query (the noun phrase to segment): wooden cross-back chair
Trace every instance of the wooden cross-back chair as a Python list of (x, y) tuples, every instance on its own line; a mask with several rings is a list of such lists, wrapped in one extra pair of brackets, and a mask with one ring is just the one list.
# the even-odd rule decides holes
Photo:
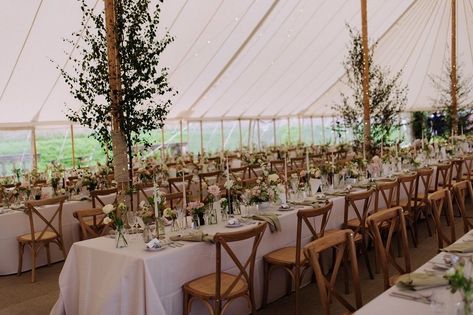
[[(304, 225), (310, 231), (313, 241), (324, 235), (326, 226), (334, 203), (331, 201), (321, 208), (303, 209), (299, 210), (297, 214), (296, 246), (286, 247), (270, 252), (263, 257), (264, 271), (263, 307), (266, 305), (268, 296), (270, 275), (275, 268), (282, 268), (287, 271), (289, 276), (288, 280), (293, 280), (287, 282), (287, 293), (291, 292), (294, 285), (295, 295), (295, 314), (299, 314), (299, 295), (301, 280), (308, 267), (310, 267), (309, 261), (304, 257), (302, 249), (302, 229)], [(319, 222), (320, 226), (316, 227), (315, 218), (320, 218)]]
[(84, 240), (104, 236), (109, 232), (110, 228), (110, 224), (106, 224), (103, 222), (106, 216), (103, 212), (101, 208), (94, 208), (90, 209), (77, 210), (73, 212), (73, 216), (78, 220), (81, 230), (80, 236), (80, 240)]
[[(376, 182), (375, 206), (374, 208), (376, 212), (377, 211), (389, 208), (393, 206), (398, 206), (396, 196), (397, 195), (398, 183), (397, 179), (394, 180), (386, 181), (380, 181)], [(380, 205), (383, 204), (383, 206)]]
[(191, 174), (187, 175), (183, 176), (185, 177), (180, 176), (171, 178), (168, 179), (169, 193), (178, 192), (182, 192), (183, 188), (178, 186), (177, 184), (180, 183), (185, 186), (186, 191), (190, 191), (191, 181), (192, 183), (193, 175)]
[(241, 180), (245, 180), (247, 177), (247, 171), (248, 167), (247, 166), (243, 166), (243, 167), (234, 168), (230, 167), (229, 170), (229, 172), (231, 179), (236, 181)]
[[(179, 208), (186, 209), (187, 205), (188, 204), (185, 205), (183, 204), (184, 200), (183, 196), (183, 192), (175, 192), (173, 193), (169, 193), (165, 194), (166, 204), (166, 206), (172, 209)], [(190, 197), (191, 195), (189, 191), (186, 191), (186, 203), (190, 202)], [(154, 208), (154, 204), (150, 206), (152, 206), (153, 210)]]
[[(330, 315), (330, 305), (334, 296), (349, 312), (354, 312), (362, 306), (362, 299), (359, 274), (355, 243), (355, 236), (352, 230), (347, 229), (335, 231), (307, 244), (304, 248), (304, 254), (309, 260), (314, 271), (321, 302), (322, 306), (322, 314), (326, 315)], [(349, 262), (351, 273), (355, 298), (355, 305), (353, 305), (342, 296), (336, 289), (336, 283), (340, 268), (343, 263), (344, 274), (347, 281), (348, 277), (347, 266)], [(326, 276), (323, 271), (320, 261), (320, 254), (329, 249), (334, 249), (336, 254), (331, 274)]]
[(291, 169), (296, 170), (298, 170), (305, 169), (305, 162), (306, 158), (304, 157), (295, 157), (290, 159), (290, 163)]
[(104, 202), (102, 198), (105, 196), (115, 194), (115, 197), (112, 202), (107, 202), (110, 204), (115, 204), (117, 203), (118, 193), (118, 189), (116, 188), (109, 188), (111, 189), (94, 190), (90, 192), (91, 197), (92, 201), (92, 208), (99, 208), (104, 207), (107, 203)]
[(462, 181), (463, 175), (463, 168), (464, 162), (465, 162), (463, 158), (456, 158), (451, 161), (452, 166), (451, 173), (450, 183), (449, 187), (450, 189), (452, 188), (452, 184), (458, 182)]
[(464, 165), (465, 167), (463, 173), (463, 179), (470, 180), (472, 179), (473, 169), (473, 155), (469, 154), (471, 155), (464, 156)]
[(257, 163), (249, 165), (248, 166), (248, 178), (257, 178), (258, 176), (257, 169), (261, 168), (261, 165)]
[[(370, 236), (366, 220), (370, 211), (372, 197), (375, 191), (376, 190), (372, 188), (366, 191), (349, 193), (345, 198), (344, 219), (343, 228), (347, 228), (352, 229), (355, 233), (355, 238), (357, 241), (361, 241), (361, 252), (365, 259), (365, 262), (371, 279), (374, 279), (367, 251), (367, 245)], [(351, 211), (356, 217), (350, 220), (349, 221), (348, 217)], [(362, 207), (359, 207), (359, 203), (362, 203)]]
[[(411, 268), (406, 225), (405, 218), (402, 207), (394, 207), (379, 211), (373, 214), (368, 217), (368, 223), (371, 233), (373, 236), (376, 252), (382, 267), (384, 282), (384, 288), (387, 289), (396, 283), (397, 276), (390, 277), (390, 264), (400, 275), (411, 272)], [(393, 248), (393, 240), (396, 235), (393, 234), (397, 233), (398, 239), (401, 243), (402, 249), (402, 254), (404, 262), (403, 267), (396, 259)], [(383, 237), (382, 234), (384, 231), (387, 235)]]
[(340, 150), (335, 152), (337, 160), (338, 159), (346, 159), (347, 157), (347, 151), (345, 150)]
[(207, 159), (209, 163), (215, 163), (216, 165), (220, 165), (221, 163), (221, 158), (218, 156), (214, 157), (210, 157)]
[(138, 209), (141, 201), (143, 200), (147, 203), (149, 203), (149, 198), (153, 196), (154, 191), (147, 192), (146, 190), (148, 190), (154, 187), (154, 183), (152, 182), (147, 182), (145, 183), (139, 183), (135, 185), (137, 200), (136, 202), (137, 208), (135, 209)]
[[(396, 200), (396, 203), (392, 205), (400, 206), (403, 208), (404, 212), (403, 212), (407, 220), (407, 225), (409, 229), (414, 246), (417, 247), (417, 240), (415, 235), (413, 226), (414, 214), (412, 210), (415, 197), (415, 185), (417, 176), (416, 172), (408, 174), (397, 177), (398, 185)], [(401, 195), (406, 197), (403, 199), (401, 199)]]
[[(438, 246), (439, 250), (446, 246), (450, 245), (456, 241), (455, 226), (453, 216), (453, 209), (451, 195), (449, 189), (441, 189), (431, 194), (428, 198), (430, 203), (432, 214), (437, 232)], [(441, 221), (441, 215), (443, 210), (446, 211), (445, 215), (447, 219), (450, 224), (449, 226), (444, 226)]]
[[(222, 171), (215, 171), (213, 172), (201, 173), (197, 176), (199, 176), (199, 185), (200, 201), (203, 202), (204, 200), (204, 193), (203, 184), (205, 183), (206, 186), (215, 185), (220, 186), (221, 172)], [(205, 196), (207, 195), (206, 193)]]
[(285, 168), (285, 161), (284, 159), (282, 160), (271, 160), (270, 163), (270, 171), (274, 173), (283, 174), (284, 174)]
[(470, 221), (471, 217), (467, 214), (466, 199), (467, 195), (471, 201), (473, 198), (473, 191), (471, 183), (468, 179), (460, 182), (453, 184), (453, 191), (455, 195), (454, 201), (457, 206), (460, 212), (463, 222), (464, 229), (464, 233), (466, 233), (473, 228), (473, 222)]
[[(208, 309), (210, 314), (218, 315), (223, 314), (231, 303), (236, 299), (242, 297), (247, 300), (251, 308), (251, 313), (255, 314), (256, 310), (253, 281), (254, 277), (254, 267), (257, 250), (266, 228), (267, 223), (261, 223), (253, 228), (236, 232), (222, 233), (216, 233), (214, 239), (216, 250), (216, 272), (191, 281), (183, 285), (184, 298), (183, 313), (185, 315), (190, 313), (192, 303), (194, 299), (199, 299), (205, 304)], [(238, 242), (253, 239), (249, 257), (244, 262), (240, 260), (230, 246), (230, 243)], [(222, 261), (222, 247), (235, 265), (237, 269), (237, 275), (230, 274), (222, 271), (221, 263)]]
[[(19, 247), (18, 275), (21, 275), (22, 271), (23, 257), (25, 246), (30, 247), (32, 262), (31, 264), (32, 268), (31, 282), (35, 282), (36, 278), (36, 258), (43, 246), (46, 250), (48, 265), (51, 263), (50, 250), (50, 243), (56, 244), (62, 252), (66, 259), (66, 254), (62, 232), (62, 213), (63, 205), (66, 199), (66, 196), (62, 196), (43, 200), (26, 202), (26, 213), (29, 217), (30, 233), (18, 236), (17, 239)], [(57, 205), (57, 208), (48, 215), (45, 210), (38, 207), (49, 206)], [(35, 221), (45, 226), (38, 229), (37, 231), (38, 226)]]
[(429, 188), (430, 182), (433, 172), (433, 168), (422, 168), (417, 170), (414, 198), (414, 203), (412, 208), (413, 212), (413, 220), (415, 235), (416, 240), (418, 240), (418, 230), (417, 223), (422, 215), (424, 215), (425, 221), (429, 235), (432, 236), (431, 228), (429, 222), (430, 217), (428, 195), (429, 197)]
[(434, 192), (440, 189), (447, 188), (448, 190), (451, 186), (452, 164), (450, 163), (447, 163), (443, 164), (438, 164), (436, 168), (437, 168), (435, 176), (434, 184), (433, 188), (429, 188), (429, 192)]

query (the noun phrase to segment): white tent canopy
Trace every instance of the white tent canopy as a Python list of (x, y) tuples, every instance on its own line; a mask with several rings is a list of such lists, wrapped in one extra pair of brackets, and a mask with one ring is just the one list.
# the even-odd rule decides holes
[[(170, 68), (170, 82), (179, 91), (168, 119), (199, 120), (212, 120), (246, 118), (268, 118), (294, 116), (334, 116), (331, 106), (340, 100), (340, 93), (344, 88), (344, 71), (342, 63), (349, 40), (346, 24), (360, 28), (360, 2), (353, 0), (245, 0), (232, 1), (212, 0), (167, 0), (162, 6), (161, 24), (163, 33), (167, 29), (176, 39), (162, 55), (162, 65)], [(3, 0), (0, 4), (0, 38), (2, 42), (2, 57), (0, 61), (0, 127), (65, 123), (65, 103), (77, 107), (52, 60), (67, 69), (67, 57), (71, 48), (61, 40), (75, 31), (80, 31), (81, 11), (76, 0)], [(375, 57), (376, 62), (395, 71), (403, 69), (403, 81), (409, 88), (407, 111), (432, 109), (437, 94), (430, 82), (429, 75), (439, 75), (450, 55), (450, 0), (368, 0), (368, 23), (370, 39), (379, 41)], [(457, 23), (458, 63), (467, 77), (473, 75), (473, 0), (457, 0)], [(97, 1), (97, 9), (103, 8), (102, 0), (90, 0), (91, 6)]]

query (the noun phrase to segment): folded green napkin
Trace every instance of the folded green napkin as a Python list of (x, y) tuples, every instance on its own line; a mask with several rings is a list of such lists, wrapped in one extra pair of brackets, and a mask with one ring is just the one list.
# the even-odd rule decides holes
[(184, 235), (176, 235), (170, 236), (170, 240), (173, 241), (182, 241), (201, 242), (213, 242), (213, 237), (208, 234), (204, 233), (201, 231), (197, 231)]
[(447, 247), (442, 249), (442, 251), (454, 253), (473, 253), (473, 242), (465, 242), (461, 243), (455, 243)]
[(340, 191), (342, 192), (326, 192), (325, 195), (332, 196), (345, 196), (349, 193), (345, 191)]
[(400, 275), (396, 283), (397, 287), (405, 288), (411, 290), (419, 290), (441, 286), (448, 285), (448, 280), (439, 275), (424, 273), (412, 273), (408, 274)]
[(313, 201), (307, 200), (305, 201), (290, 201), (289, 203), (294, 205), (311, 206), (319, 202), (317, 201)]
[(275, 214), (261, 214), (259, 215), (253, 215), (252, 218), (253, 220), (264, 221), (268, 223), (271, 233), (281, 231), (281, 225), (278, 216)]

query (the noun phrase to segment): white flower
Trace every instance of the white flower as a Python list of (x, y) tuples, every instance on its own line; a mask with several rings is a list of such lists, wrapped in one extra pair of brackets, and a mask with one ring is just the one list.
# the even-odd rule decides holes
[(448, 276), (452, 276), (454, 275), (456, 270), (454, 269), (456, 268), (452, 267), (446, 271), (445, 275)]
[(268, 176), (268, 180), (272, 183), (274, 183), (278, 181), (279, 179), (279, 175), (277, 174), (271, 174)]
[(105, 214), (107, 214), (111, 213), (115, 209), (113, 205), (112, 204), (108, 204), (104, 206), (102, 210)]
[(233, 180), (227, 180), (224, 185), (227, 190), (231, 189), (232, 188), (234, 184)]
[(107, 217), (104, 218), (103, 221), (104, 224), (108, 224), (112, 222), (112, 219), (107, 216)]
[(146, 204), (147, 203), (143, 200), (142, 200), (139, 205), (139, 208), (144, 208)]

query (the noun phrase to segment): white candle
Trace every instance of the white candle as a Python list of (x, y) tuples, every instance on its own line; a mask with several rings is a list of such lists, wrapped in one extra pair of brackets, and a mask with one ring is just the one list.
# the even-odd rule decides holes
[(154, 176), (153, 184), (154, 190), (154, 208), (155, 218), (157, 219), (159, 217), (158, 206), (158, 199), (157, 186), (156, 181)]
[(310, 169), (309, 162), (309, 148), (307, 148), (306, 151), (306, 161), (307, 175), (309, 172), (309, 167)]
[(286, 152), (284, 161), (285, 161), (285, 191), (286, 203), (288, 199), (288, 179), (287, 162), (287, 152)]
[(421, 141), (422, 145), (422, 149), (424, 149), (424, 130), (422, 130), (422, 143)]
[(382, 139), (381, 144), (381, 159), (383, 156), (384, 150), (383, 146), (384, 148), (384, 143)]
[(229, 165), (228, 156), (226, 159), (226, 173), (227, 181), (230, 177), (229, 170)]
[(396, 146), (396, 157), (398, 160), (399, 154), (398, 149), (399, 151), (398, 145), (399, 147), (399, 141), (397, 141)]
[(185, 209), (187, 203), (186, 200), (186, 190), (185, 175), (183, 171), (183, 208)]

